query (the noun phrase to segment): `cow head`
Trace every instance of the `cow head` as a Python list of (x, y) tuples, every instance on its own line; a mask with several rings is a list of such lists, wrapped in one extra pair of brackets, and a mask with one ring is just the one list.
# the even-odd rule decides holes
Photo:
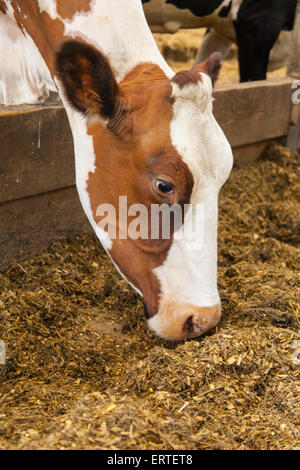
[[(57, 70), (59, 79), (69, 104), (84, 115), (87, 132), (92, 139), (94, 162), (85, 182), (85, 191), (89, 202), (95, 230), (120, 272), (142, 295), (150, 328), (166, 339), (175, 340), (198, 336), (215, 326), (221, 315), (220, 301), (217, 289), (217, 206), (219, 189), (228, 177), (232, 164), (232, 154), (229, 144), (212, 113), (212, 81), (216, 78), (220, 63), (220, 55), (214, 54), (204, 63), (188, 71), (179, 72), (170, 80), (156, 64), (140, 63), (118, 84), (107, 58), (96, 49), (80, 42), (67, 41), (57, 56)], [(167, 236), (164, 232), (164, 214), (169, 215), (170, 226), (166, 221)], [(86, 158), (82, 147), (80, 159)]]

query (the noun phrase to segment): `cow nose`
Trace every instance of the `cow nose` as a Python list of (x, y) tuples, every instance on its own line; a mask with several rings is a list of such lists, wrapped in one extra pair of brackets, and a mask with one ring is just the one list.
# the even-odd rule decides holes
[(207, 332), (214, 327), (215, 327), (218, 322), (219, 318), (214, 313), (209, 315), (205, 314), (203, 316), (201, 311), (200, 314), (195, 314), (188, 317), (183, 327), (183, 331), (185, 332), (187, 338), (191, 338), (200, 336)]
[(216, 326), (221, 317), (221, 306), (219, 302), (212, 306), (198, 306), (188, 303), (184, 303), (168, 300), (169, 301), (162, 302), (158, 313), (148, 320), (149, 326), (155, 333), (167, 340), (182, 340), (195, 338), (204, 334)]

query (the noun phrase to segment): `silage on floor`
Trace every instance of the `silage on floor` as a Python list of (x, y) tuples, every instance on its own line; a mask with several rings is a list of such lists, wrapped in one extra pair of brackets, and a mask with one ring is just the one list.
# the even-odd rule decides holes
[(7, 345), (7, 364), (0, 367), (0, 447), (6, 449), (84, 449), (299, 449), (299, 416), (300, 366), (294, 362), (299, 344), (299, 246), (300, 226), (299, 193), (299, 155), (277, 145), (271, 145), (261, 160), (245, 167), (234, 169), (220, 196), (219, 247), (219, 285), (223, 306), (223, 319), (214, 331), (199, 340), (172, 344), (160, 340), (147, 329), (142, 304), (135, 293), (119, 276), (97, 241), (92, 237), (80, 237), (54, 244), (41, 255), (21, 264), (14, 263), (0, 277), (0, 337)]

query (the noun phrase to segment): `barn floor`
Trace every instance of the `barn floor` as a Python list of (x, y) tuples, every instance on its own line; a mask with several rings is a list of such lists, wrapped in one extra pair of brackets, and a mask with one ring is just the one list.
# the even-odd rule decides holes
[(13, 264), (0, 277), (0, 337), (7, 345), (7, 364), (0, 367), (0, 449), (300, 449), (300, 368), (296, 360), (300, 359), (299, 306), (300, 302), (299, 273), (300, 210), (299, 205), (299, 155), (275, 144), (267, 149), (262, 159), (248, 166), (234, 169), (220, 196), (219, 249), (219, 284), (223, 305), (223, 319), (215, 330), (199, 340), (173, 344), (160, 340), (147, 329), (141, 302), (133, 291), (117, 274), (107, 256), (93, 237), (81, 237), (54, 244), (39, 256), (21, 264)]

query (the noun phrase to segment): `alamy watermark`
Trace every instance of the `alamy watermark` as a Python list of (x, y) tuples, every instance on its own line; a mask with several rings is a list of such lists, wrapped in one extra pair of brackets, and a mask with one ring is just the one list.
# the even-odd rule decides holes
[(292, 84), (292, 89), (296, 90), (292, 93), (291, 102), (296, 105), (300, 104), (300, 80), (294, 80)]
[(141, 239), (164, 240), (172, 238), (177, 239), (183, 239), (194, 244), (197, 243), (198, 248), (202, 245), (204, 236), (204, 228), (205, 212), (203, 204), (186, 204), (182, 205), (177, 203), (171, 204), (152, 204), (148, 206), (139, 203), (128, 206), (127, 196), (119, 196), (117, 207), (108, 203), (104, 203), (98, 206), (96, 212), (97, 221), (98, 228), (108, 233), (111, 240), (118, 239), (125, 239), (129, 238), (133, 240)]

